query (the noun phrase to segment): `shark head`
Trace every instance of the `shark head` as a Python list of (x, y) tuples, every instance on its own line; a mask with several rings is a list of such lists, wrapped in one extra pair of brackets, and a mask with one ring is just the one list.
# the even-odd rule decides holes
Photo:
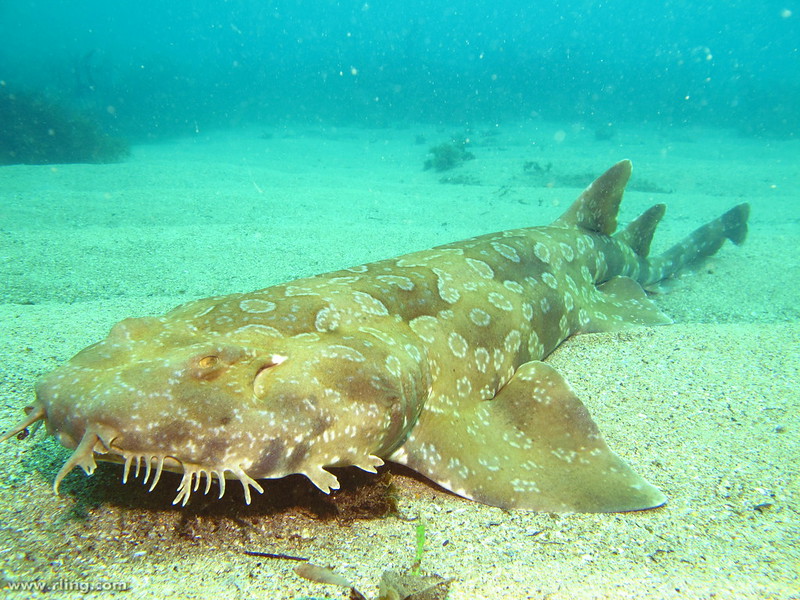
[(56, 476), (54, 489), (76, 465), (92, 474), (98, 459), (124, 463), (124, 482), (132, 469), (154, 488), (163, 469), (184, 473), (175, 502), (185, 504), (205, 476), (205, 492), (216, 479), (222, 496), (226, 477), (241, 480), (249, 504), (251, 488), (262, 491), (256, 480), (303, 473), (323, 492), (338, 488), (338, 479), (324, 467), (352, 465), (371, 472), (405, 439), (420, 413), (429, 384), (422, 352), (415, 344), (401, 344), (381, 332), (363, 328), (349, 332), (327, 331), (279, 337), (256, 327), (210, 336), (161, 318), (135, 318), (117, 323), (106, 339), (87, 348), (38, 382), (35, 403), (28, 408), (29, 416), (5, 436), (12, 436), (40, 418), (62, 445), (75, 451)]

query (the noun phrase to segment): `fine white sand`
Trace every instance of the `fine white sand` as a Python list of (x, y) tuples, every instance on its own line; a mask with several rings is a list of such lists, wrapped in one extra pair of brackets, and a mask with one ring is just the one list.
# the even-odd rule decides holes
[[(428, 531), (422, 568), (452, 579), (451, 600), (510, 598), (800, 598), (800, 518), (799, 315), (800, 142), (746, 139), (721, 131), (617, 127), (615, 138), (601, 142), (582, 125), (532, 122), (476, 125), (473, 129), (418, 127), (378, 130), (300, 125), (201, 133), (193, 138), (135, 147), (129, 161), (113, 165), (8, 166), (0, 168), (0, 343), (0, 417), (3, 429), (18, 421), (39, 377), (107, 333), (112, 324), (125, 317), (157, 314), (193, 298), (255, 289), (294, 278), (385, 258), (486, 232), (551, 222), (593, 178), (622, 157), (634, 160), (634, 173), (620, 216), (624, 222), (658, 201), (669, 205), (652, 251), (657, 252), (738, 202), (752, 203), (751, 236), (742, 248), (729, 245), (697, 271), (681, 277), (655, 299), (677, 324), (622, 334), (578, 336), (565, 343), (549, 360), (574, 384), (614, 449), (670, 498), (665, 508), (633, 514), (555, 515), (503, 511), (463, 500), (393, 469), (401, 516), (424, 519)], [(37, 593), (9, 591), (10, 582), (74, 586), (57, 597), (82, 597), (76, 586), (125, 583), (128, 592), (99, 591), (97, 597), (255, 598), (346, 597), (346, 590), (307, 582), (294, 575), (295, 562), (244, 555), (243, 550), (299, 555), (332, 567), (372, 598), (383, 570), (407, 568), (414, 559), (415, 522), (395, 517), (345, 521), (314, 518), (301, 496), (293, 509), (242, 508), (238, 483), (221, 502), (194, 501), (185, 510), (170, 506), (176, 479), (167, 476), (149, 497), (138, 483), (120, 485), (120, 466), (103, 464), (91, 480), (78, 471), (66, 478), (59, 498), (49, 488), (69, 452), (42, 435), (0, 444), (0, 573), (7, 597), (29, 598)], [(421, 169), (428, 148), (453, 136), (469, 137), (475, 160), (444, 174)], [(270, 494), (291, 488), (278, 482)]]

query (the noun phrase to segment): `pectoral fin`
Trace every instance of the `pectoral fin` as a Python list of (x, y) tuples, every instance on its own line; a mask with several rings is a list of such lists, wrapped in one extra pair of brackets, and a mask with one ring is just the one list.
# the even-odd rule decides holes
[(661, 506), (665, 501), (664, 495), (638, 475), (607, 446), (586, 408), (563, 377), (547, 364), (532, 360), (521, 366), (509, 382), (490, 400), (478, 403), (474, 409), (462, 414), (425, 413), (407, 443), (390, 459), (407, 465), (455, 493), (492, 506), (554, 512), (612, 512), (638, 510)]

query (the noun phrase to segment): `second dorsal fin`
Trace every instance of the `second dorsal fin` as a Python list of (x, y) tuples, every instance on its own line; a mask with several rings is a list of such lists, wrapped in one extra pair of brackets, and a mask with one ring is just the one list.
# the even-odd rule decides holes
[(657, 204), (650, 208), (630, 223), (621, 231), (615, 234), (614, 237), (632, 248), (638, 256), (644, 258), (648, 256), (653, 236), (656, 228), (664, 214), (666, 207), (664, 204)]

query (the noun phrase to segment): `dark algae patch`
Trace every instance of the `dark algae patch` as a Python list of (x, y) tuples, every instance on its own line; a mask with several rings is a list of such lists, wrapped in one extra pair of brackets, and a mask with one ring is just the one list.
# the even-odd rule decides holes
[(129, 147), (125, 140), (107, 135), (93, 119), (56, 103), (40, 94), (30, 93), (15, 93), (3, 88), (0, 92), (0, 164), (53, 164), (76, 163), (105, 163), (118, 162), (129, 155)]
[(428, 170), (432, 169), (438, 172), (442, 172), (450, 170), (475, 157), (472, 153), (467, 150), (467, 141), (451, 141), (434, 146), (430, 148), (428, 157), (424, 163), (424, 170)]

